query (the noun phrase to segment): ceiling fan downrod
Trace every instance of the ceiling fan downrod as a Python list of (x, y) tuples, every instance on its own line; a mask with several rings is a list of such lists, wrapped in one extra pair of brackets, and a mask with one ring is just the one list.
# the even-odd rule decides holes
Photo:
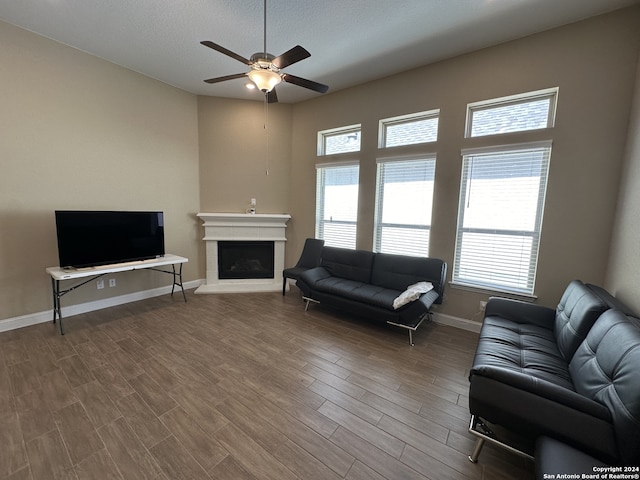
[(263, 48), (264, 46), (263, 52), (266, 59), (267, 55), (267, 5), (267, 0), (264, 0), (264, 26), (263, 30), (264, 34), (263, 39)]

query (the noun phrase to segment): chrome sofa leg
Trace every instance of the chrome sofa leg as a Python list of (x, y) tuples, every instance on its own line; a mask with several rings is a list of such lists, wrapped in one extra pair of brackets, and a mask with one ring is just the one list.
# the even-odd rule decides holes
[(477, 463), (480, 454), (485, 442), (485, 440), (481, 438), (477, 438), (473, 451), (468, 457), (471, 462), (473, 463)]
[(306, 302), (305, 305), (305, 312), (308, 311), (309, 306), (311, 302), (316, 303), (320, 303), (319, 301), (305, 296), (303, 296), (302, 299)]

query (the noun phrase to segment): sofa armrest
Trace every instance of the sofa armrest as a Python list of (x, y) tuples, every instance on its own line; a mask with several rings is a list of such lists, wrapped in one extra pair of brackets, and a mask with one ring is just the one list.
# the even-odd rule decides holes
[(330, 272), (326, 268), (322, 267), (317, 267), (306, 270), (300, 277), (303, 282), (312, 287), (320, 280), (328, 278), (332, 276)]
[(605, 406), (578, 393), (540, 378), (527, 374), (499, 367), (482, 365), (480, 366), (475, 366), (471, 371), (470, 377), (472, 382), (474, 375), (483, 376), (515, 388), (532, 393), (539, 397), (546, 399), (608, 422), (612, 422), (611, 414)]
[(498, 297), (491, 297), (488, 302), (485, 309), (485, 317), (495, 316), (507, 319), (517, 323), (527, 324), (531, 324), (552, 330), (554, 327), (556, 311), (550, 308), (522, 301)]

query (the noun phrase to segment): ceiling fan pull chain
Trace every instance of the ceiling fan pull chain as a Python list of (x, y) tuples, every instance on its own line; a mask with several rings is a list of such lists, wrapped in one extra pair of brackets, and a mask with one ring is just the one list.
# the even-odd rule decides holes
[(265, 97), (264, 108), (264, 128), (266, 139), (266, 145), (265, 166), (265, 175), (268, 176), (269, 174), (269, 142), (268, 119), (268, 92), (263, 93)]

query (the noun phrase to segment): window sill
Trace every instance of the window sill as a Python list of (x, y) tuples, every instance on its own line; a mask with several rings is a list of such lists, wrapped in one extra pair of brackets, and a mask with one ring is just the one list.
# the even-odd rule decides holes
[(452, 282), (449, 282), (449, 286), (454, 289), (477, 293), (486, 294), (493, 296), (502, 296), (528, 302), (533, 302), (539, 298), (535, 295), (531, 295), (505, 290), (495, 289), (487, 287), (482, 287), (460, 283)]

